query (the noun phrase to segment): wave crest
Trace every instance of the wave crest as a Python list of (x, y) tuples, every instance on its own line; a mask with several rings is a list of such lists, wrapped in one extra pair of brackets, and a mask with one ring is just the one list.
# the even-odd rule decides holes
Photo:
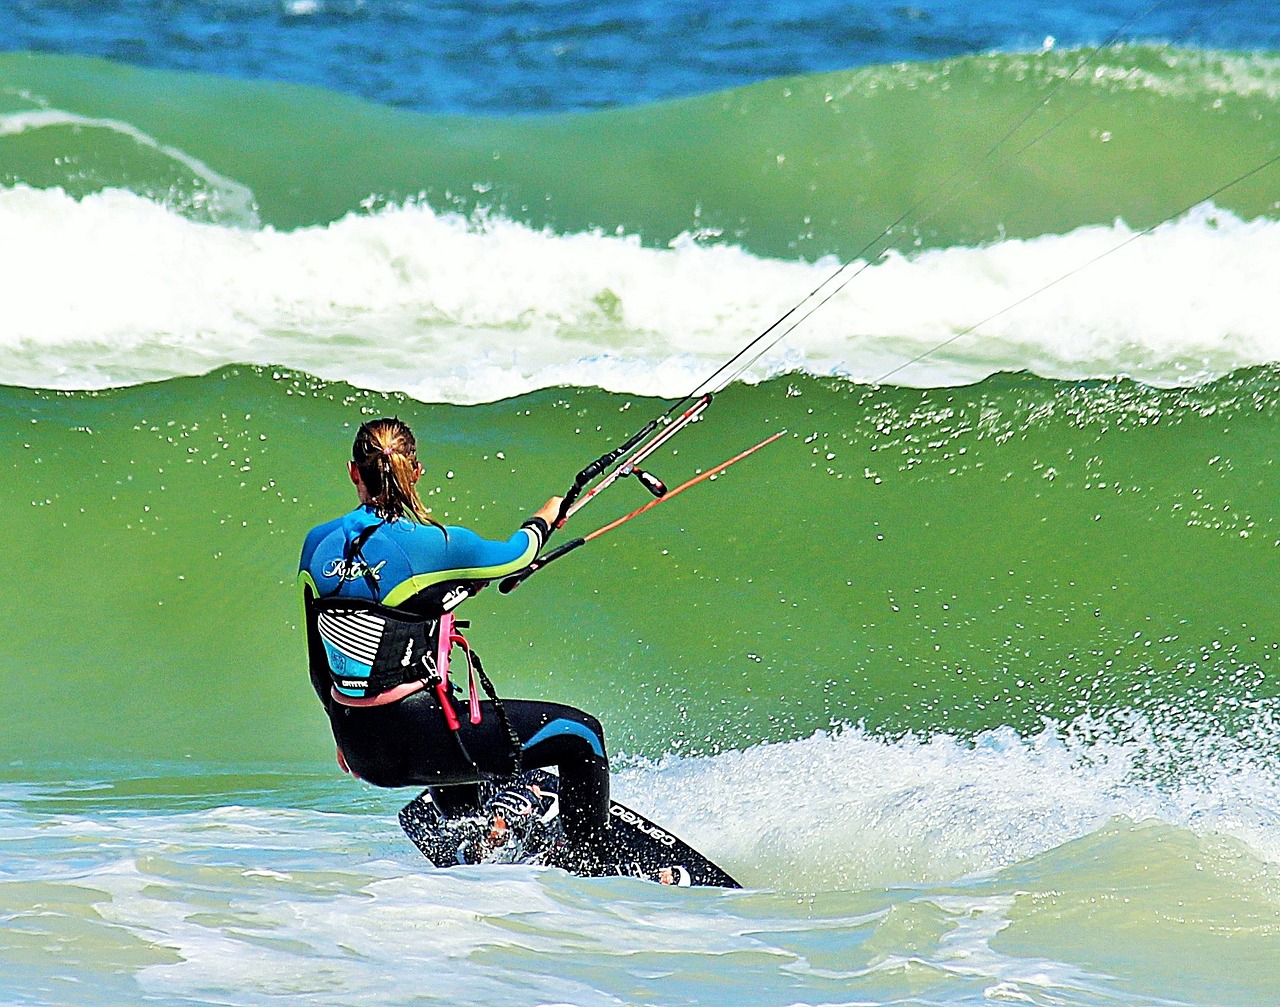
[[(404, 391), (425, 401), (486, 402), (547, 386), (593, 386), (634, 394), (680, 396), (837, 268), (834, 259), (813, 264), (767, 258), (686, 233), (665, 248), (648, 248), (632, 235), (595, 232), (559, 235), (499, 217), (443, 214), (413, 203), (291, 231), (232, 229), (194, 221), (122, 189), (75, 199), (63, 191), (20, 187), (0, 192), (0, 224), (10, 239), (2, 267), (7, 320), (1, 382), (38, 387), (95, 388), (201, 373), (229, 363), (279, 364), (377, 389)], [(1109, 255), (1135, 234), (1125, 223), (986, 245), (892, 254), (860, 271), (851, 284), (744, 375), (750, 381), (793, 370), (874, 383), (892, 372), (895, 383), (937, 387), (972, 382), (996, 372), (1028, 370), (1047, 377), (1071, 379), (1127, 375), (1155, 385), (1191, 385), (1241, 368), (1280, 360), (1280, 294), (1267, 269), (1280, 255), (1280, 221), (1244, 221), (1208, 205)], [(1106, 254), (1106, 262), (1071, 273)]]

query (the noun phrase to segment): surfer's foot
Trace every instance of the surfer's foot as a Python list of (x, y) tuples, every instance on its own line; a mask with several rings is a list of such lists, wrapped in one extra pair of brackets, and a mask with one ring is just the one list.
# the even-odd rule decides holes
[(510, 830), (503, 816), (499, 814), (491, 816), (487, 826), (477, 837), (467, 857), (468, 861), (472, 863), (483, 863), (493, 858), (495, 853), (507, 844), (510, 837)]
[(542, 812), (542, 792), (535, 786), (517, 786), (500, 791), (487, 801), (483, 813), (488, 819), (468, 853), (467, 860), (472, 863), (505, 862), (517, 859), (523, 855)]

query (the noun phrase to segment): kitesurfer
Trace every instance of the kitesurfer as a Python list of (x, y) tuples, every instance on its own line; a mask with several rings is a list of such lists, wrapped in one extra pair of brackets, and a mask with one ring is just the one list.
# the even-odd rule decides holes
[(479, 700), (473, 685), (469, 703), (441, 681), (438, 665), (445, 663), (454, 636), (452, 607), (491, 581), (526, 568), (546, 541), (562, 500), (553, 496), (506, 541), (486, 540), (467, 528), (441, 525), (431, 517), (415, 489), (422, 471), (412, 430), (396, 417), (364, 422), (355, 437), (347, 472), (360, 500), (355, 510), (311, 529), (302, 548), (299, 579), (304, 599), (310, 678), (329, 717), (341, 768), (378, 787), (425, 786), (447, 816), (476, 811), (482, 782), (508, 779), (516, 770), (557, 765), (560, 778), (560, 816), (570, 851), (581, 857), (605, 848), (609, 804), (609, 769), (599, 720), (570, 706), (534, 700)]

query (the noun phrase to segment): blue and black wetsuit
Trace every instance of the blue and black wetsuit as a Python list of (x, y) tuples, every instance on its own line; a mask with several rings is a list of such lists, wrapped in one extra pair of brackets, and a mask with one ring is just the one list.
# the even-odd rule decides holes
[[(425, 688), (386, 705), (350, 706), (334, 699), (335, 671), (318, 627), (317, 599), (354, 599), (429, 618), (440, 615), (452, 590), (476, 587), (526, 567), (544, 543), (548, 527), (539, 519), (531, 519), (506, 542), (485, 540), (468, 529), (418, 524), (407, 519), (384, 521), (368, 506), (314, 528), (304, 540), (299, 577), (304, 597), (312, 685), (329, 715), (334, 737), (353, 773), (372, 784), (385, 787), (426, 786), (445, 813), (463, 813), (476, 807), (479, 782), (510, 775), (515, 767), (513, 743), (491, 702), (482, 702), (482, 722), (473, 725), (464, 717), (457, 735), (449, 728), (437, 693)], [(608, 821), (609, 773), (602, 729), (596, 718), (569, 706), (538, 701), (504, 700), (502, 704), (525, 769), (556, 765), (560, 773), (561, 815), (567, 838), (577, 846), (597, 842)]]

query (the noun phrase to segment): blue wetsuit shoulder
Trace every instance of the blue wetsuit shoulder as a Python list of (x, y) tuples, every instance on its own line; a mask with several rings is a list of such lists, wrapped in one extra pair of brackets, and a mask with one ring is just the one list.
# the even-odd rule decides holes
[[(384, 522), (369, 507), (362, 507), (312, 529), (305, 539), (300, 562), (300, 575), (313, 581), (318, 595), (364, 598), (395, 606), (434, 585), (454, 581), (488, 581), (522, 569), (536, 556), (542, 540), (536, 529), (525, 525), (505, 541), (489, 540), (464, 527), (448, 527), (447, 533), (436, 526), (420, 524), (407, 519)], [(367, 532), (357, 551), (356, 542)]]

